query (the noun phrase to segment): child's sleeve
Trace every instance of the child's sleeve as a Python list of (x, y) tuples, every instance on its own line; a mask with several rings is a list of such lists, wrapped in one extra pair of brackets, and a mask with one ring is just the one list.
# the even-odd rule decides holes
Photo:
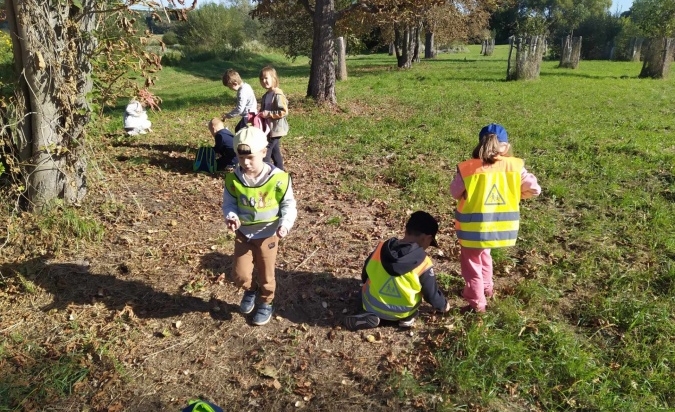
[[(242, 116), (246, 114), (246, 109), (250, 96), (247, 97), (246, 88), (240, 87), (237, 93), (237, 98), (236, 107), (228, 113), (223, 116), (227, 118), (232, 118), (236, 116)], [(255, 98), (255, 96), (252, 97)]]
[(464, 182), (458, 169), (457, 172), (450, 186), (450, 190), (452, 197), (456, 199), (460, 199), (464, 194), (466, 190)]
[(527, 172), (527, 170), (523, 167), (521, 174), (521, 198), (526, 199), (538, 196), (541, 192), (541, 188), (538, 182), (536, 177), (531, 173)]
[(420, 277), (421, 290), (424, 300), (437, 310), (442, 311), (446, 308), (447, 301), (439, 287), (434, 273), (432, 268), (422, 274)]
[(296, 200), (294, 197), (291, 179), (289, 175), (289, 181), (288, 188), (284, 197), (280, 204), (280, 210), (281, 218), (280, 216), (279, 226), (285, 227), (289, 232), (293, 226), (297, 217), (297, 209)]
[(374, 252), (372, 252), (365, 261), (363, 265), (362, 270), (361, 277), (362, 283), (366, 283), (368, 279), (368, 275), (366, 269), (367, 266), (371, 259)]
[(226, 187), (223, 194), (223, 203), (222, 207), (223, 215), (226, 219), (233, 214), (238, 217), (238, 212), (237, 199), (228, 192)]
[(272, 105), (278, 109), (276, 110), (269, 110), (269, 116), (268, 118), (273, 120), (276, 119), (280, 119), (286, 117), (288, 113), (288, 103), (286, 98), (284, 94), (279, 93), (274, 95), (274, 105)]

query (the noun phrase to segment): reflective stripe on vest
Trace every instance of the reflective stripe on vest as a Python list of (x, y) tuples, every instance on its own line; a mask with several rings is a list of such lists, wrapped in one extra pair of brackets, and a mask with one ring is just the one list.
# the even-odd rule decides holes
[(279, 219), (280, 209), (280, 204), (284, 197), (289, 186), (290, 176), (285, 171), (271, 175), (269, 179), (261, 185), (256, 187), (249, 187), (244, 185), (234, 173), (227, 173), (225, 179), (225, 186), (229, 194), (237, 199), (238, 215), (242, 225), (244, 226), (267, 222), (272, 222)]
[(495, 248), (515, 245), (517, 238), (519, 226), (519, 210), (521, 178), (521, 174), (524, 164), (522, 159), (510, 157), (498, 157), (494, 164), (485, 164), (479, 159), (473, 159), (460, 163), (458, 168), (466, 189), (466, 197), (461, 199), (455, 214), (455, 227), (460, 244), (465, 247), (476, 248)]
[(382, 319), (389, 320), (397, 320), (404, 319), (414, 314), (421, 303), (421, 284), (418, 278), (432, 267), (431, 259), (427, 256), (422, 263), (412, 270), (399, 276), (390, 276), (384, 268), (381, 261), (381, 250), (384, 243), (380, 243), (374, 252), (366, 266), (366, 271), (368, 278), (362, 289), (362, 296), (363, 306), (366, 311), (373, 313)]

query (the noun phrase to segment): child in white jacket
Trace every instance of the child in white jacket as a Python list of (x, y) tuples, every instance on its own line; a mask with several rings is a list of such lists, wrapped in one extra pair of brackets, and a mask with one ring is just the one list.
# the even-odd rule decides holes
[(132, 98), (126, 107), (124, 115), (124, 129), (129, 136), (134, 136), (140, 134), (145, 134), (152, 131), (151, 128), (151, 123), (148, 119), (144, 104), (134, 98)]

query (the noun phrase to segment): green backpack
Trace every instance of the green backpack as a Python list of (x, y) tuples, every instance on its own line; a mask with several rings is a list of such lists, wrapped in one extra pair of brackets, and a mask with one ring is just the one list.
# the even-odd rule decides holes
[(216, 154), (213, 147), (200, 147), (197, 152), (193, 166), (193, 172), (205, 172), (212, 173), (216, 172), (217, 168), (216, 159)]
[(189, 400), (189, 406), (183, 409), (182, 412), (223, 412), (223, 409), (209, 402), (197, 399), (198, 400)]

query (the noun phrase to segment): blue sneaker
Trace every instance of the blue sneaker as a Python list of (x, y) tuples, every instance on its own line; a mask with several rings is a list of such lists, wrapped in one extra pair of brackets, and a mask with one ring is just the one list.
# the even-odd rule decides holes
[(260, 326), (267, 324), (270, 320), (272, 315), (273, 309), (272, 305), (265, 303), (261, 303), (258, 307), (253, 317), (252, 323), (255, 325)]
[(256, 291), (245, 291), (242, 299), (240, 305), (240, 312), (244, 314), (248, 314), (252, 312), (255, 307), (255, 302), (257, 294)]

